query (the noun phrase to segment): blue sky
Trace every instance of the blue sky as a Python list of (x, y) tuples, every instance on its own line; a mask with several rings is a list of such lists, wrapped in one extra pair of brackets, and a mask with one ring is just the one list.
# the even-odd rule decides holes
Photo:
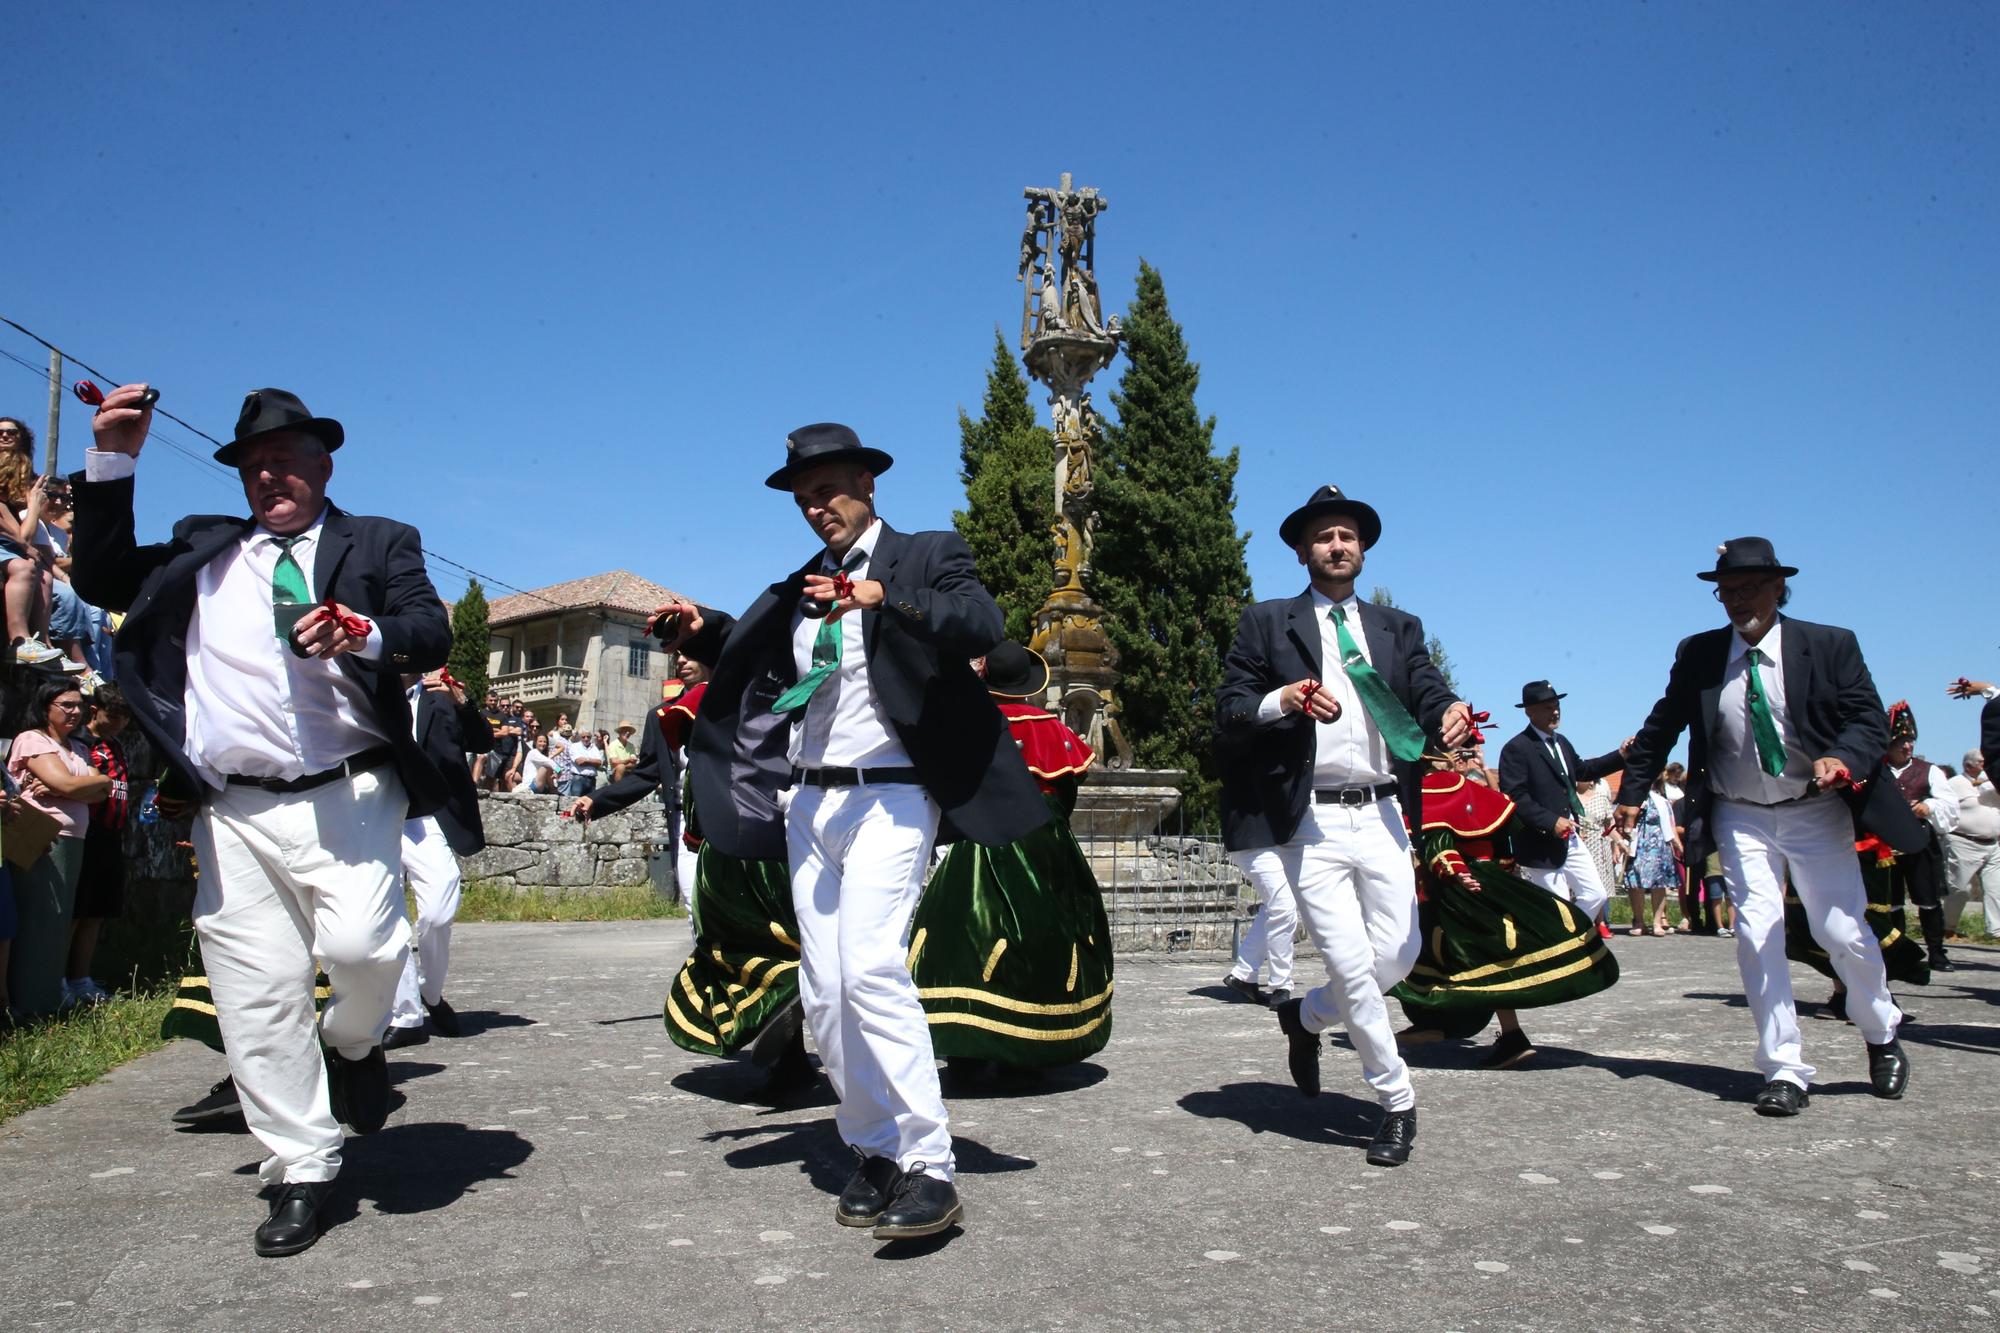
[[(0, 310), (116, 375), (158, 383), (167, 408), (225, 436), (245, 390), (274, 383), (348, 425), (332, 493), (346, 507), (415, 521), (436, 551), (523, 588), (623, 566), (725, 607), (739, 605), (812, 545), (788, 500), (761, 487), (793, 425), (843, 419), (898, 458), (881, 498), (899, 527), (941, 526), (957, 504), (955, 411), (978, 402), (995, 326), (1017, 328), (1020, 189), (1069, 171), (1110, 197), (1097, 248), (1108, 308), (1125, 305), (1140, 255), (1159, 268), (1204, 374), (1199, 403), (1243, 456), (1238, 513), (1261, 597), (1301, 586), (1277, 520), (1322, 481), (1376, 504), (1387, 528), (1367, 571), (1446, 639), (1469, 697), (1511, 725), (1520, 682), (1548, 676), (1570, 692), (1567, 728), (1585, 750), (1620, 740), (1658, 693), (1676, 639), (1719, 618), (1695, 572), (1724, 537), (1761, 532), (1801, 569), (1793, 611), (1857, 628), (1885, 698), (1912, 698), (1932, 757), (1952, 761), (1975, 737), (1974, 707), (1943, 698), (1951, 676), (2000, 676), (1991, 545), (2000, 306), (2000, 10), (1981, 4), (1079, 5), (1043, 16), (1017, 6), (110, 5), (10, 7)], [(141, 530), (241, 503), (231, 481), (155, 442), (141, 474)], [(43, 421), (43, 392), (28, 371), (0, 361), (0, 410)], [(65, 457), (84, 447), (86, 417), (67, 413)], [(33, 343), (0, 329), (0, 348), (39, 362)]]

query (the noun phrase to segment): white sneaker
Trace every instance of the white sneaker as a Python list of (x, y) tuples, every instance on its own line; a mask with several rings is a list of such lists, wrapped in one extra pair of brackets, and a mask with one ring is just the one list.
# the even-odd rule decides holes
[(36, 637), (32, 636), (23, 640), (15, 649), (15, 659), (18, 664), (33, 666), (39, 666), (64, 657), (64, 655)]
[(84, 683), (82, 679), (92, 674), (92, 670), (86, 662), (80, 662), (63, 655), (60, 662), (60, 670), (67, 675), (79, 678), (79, 685)]
[(83, 1003), (98, 1004), (110, 1001), (115, 997), (92, 978), (86, 977), (75, 985), (74, 990)]

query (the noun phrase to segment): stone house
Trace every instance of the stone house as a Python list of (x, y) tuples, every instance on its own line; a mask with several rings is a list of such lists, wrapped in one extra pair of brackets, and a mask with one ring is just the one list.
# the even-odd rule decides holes
[(622, 719), (640, 723), (660, 699), (663, 685), (671, 678), (672, 660), (646, 632), (645, 621), (654, 608), (667, 600), (693, 600), (627, 571), (618, 570), (493, 599), (489, 606), (489, 678), (502, 698), (519, 699), (547, 726), (564, 713), (580, 726), (613, 731)]

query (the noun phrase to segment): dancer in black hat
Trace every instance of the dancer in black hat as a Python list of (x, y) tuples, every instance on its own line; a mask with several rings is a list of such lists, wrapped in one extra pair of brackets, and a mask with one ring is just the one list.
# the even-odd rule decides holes
[[(1780, 563), (1769, 540), (1745, 536), (1719, 546), (1715, 567), (1696, 576), (1713, 583), (1729, 624), (1688, 637), (1678, 648), (1665, 691), (1630, 746), (1617, 814), (1621, 827), (1635, 827), (1645, 796), (1683, 730), (1689, 732), (1688, 836), (1692, 861), (1715, 845), (1735, 904), (1738, 963), (1758, 1033), (1757, 1065), (1768, 1082), (1755, 1102), (1760, 1115), (1792, 1116), (1806, 1106), (1814, 1068), (1805, 1063), (1785, 953), (1784, 886), (1789, 875), (1812, 930), (1848, 990), (1850, 1016), (1866, 1040), (1871, 1085), (1878, 1097), (1902, 1097), (1911, 1066), (1895, 1035), (1902, 1016), (1890, 996), (1881, 950), (1865, 922), (1866, 895), (1854, 852), (1855, 816), (1872, 823), (1885, 791), (1904, 821), (1909, 813), (1892, 785), (1876, 781), (1889, 740), (1885, 714), (1852, 631), (1780, 616), (1796, 568)], [(1866, 794), (1853, 811), (1832, 792), (1853, 789), (1858, 779)]]
[(1610, 895), (1582, 838), (1583, 803), (1577, 791), (1578, 782), (1600, 779), (1622, 769), (1629, 738), (1620, 749), (1584, 761), (1564, 734), (1559, 733), (1562, 694), (1545, 679), (1525, 683), (1518, 707), (1526, 713), (1528, 724), (1503, 747), (1499, 767), (1501, 789), (1515, 804), (1523, 826), (1513, 842), (1521, 877), (1576, 905), (1589, 921), (1601, 918)]
[[(201, 871), (193, 923), (245, 1120), (270, 1153), (260, 1172), (276, 1199), (254, 1242), (259, 1255), (295, 1254), (318, 1239), (320, 1210), (341, 1163), (342, 1121), (358, 1133), (380, 1128), (388, 1113), (388, 1078), (380, 1044), (410, 944), (399, 873), (404, 820), (436, 811), (447, 799), (443, 779), (418, 742), (400, 676), (443, 666), (451, 643), (449, 621), (427, 576), (418, 532), (388, 519), (347, 515), (324, 498), (344, 430), (281, 389), (248, 394), (232, 438), (214, 457), (240, 473), (251, 517), (188, 517), (160, 545), (135, 544), (132, 478), (152, 420), (144, 385), (126, 385), (106, 396), (93, 421), (96, 442), (78, 476), (73, 578), (80, 595), (108, 609), (132, 608), (117, 638), (117, 673), (137, 722), (168, 766), (158, 797), (163, 810), (199, 806), (193, 837)], [(333, 996), (315, 1022), (314, 961), (330, 976)]]
[(1296, 1083), (1310, 1097), (1320, 1092), (1320, 1033), (1335, 1022), (1344, 1023), (1384, 1112), (1367, 1156), (1372, 1164), (1394, 1167), (1409, 1159), (1416, 1126), (1414, 1089), (1393, 1034), (1382, 994), (1408, 974), (1419, 951), (1415, 877), (1404, 811), (1419, 811), (1420, 763), (1430, 736), (1453, 748), (1470, 733), (1471, 709), (1455, 698), (1427, 651), (1422, 623), (1406, 612), (1357, 600), (1354, 584), (1382, 528), (1377, 511), (1325, 485), (1282, 522), (1279, 534), (1307, 570), (1310, 587), (1296, 597), (1259, 602), (1243, 611), (1217, 698), (1216, 738), (1225, 844), (1232, 853), (1274, 850), (1329, 974), (1327, 984), (1275, 1007)]
[(767, 486), (790, 493), (825, 550), (766, 590), (739, 619), (684, 603), (659, 608), (681, 627), (664, 643), (714, 667), (693, 733), (689, 769), (705, 837), (729, 857), (788, 860), (801, 949), (800, 987), (808, 1025), (840, 1101), (835, 1126), (862, 1159), (835, 1212), (842, 1225), (873, 1226), (881, 1239), (935, 1234), (961, 1218), (951, 1142), (928, 1029), (906, 958), (906, 935), (941, 815), (975, 842), (1001, 847), (1047, 822), (1050, 815), (970, 661), (989, 652), (1004, 635), (1001, 612), (979, 582), (964, 541), (950, 532), (899, 533), (875, 516), (875, 483), (892, 459), (831, 422), (797, 429)]

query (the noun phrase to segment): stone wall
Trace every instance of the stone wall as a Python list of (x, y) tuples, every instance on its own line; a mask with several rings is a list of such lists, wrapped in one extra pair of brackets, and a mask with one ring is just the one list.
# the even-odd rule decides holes
[(664, 808), (656, 798), (649, 798), (620, 813), (582, 826), (558, 813), (566, 802), (557, 796), (480, 793), (480, 810), (487, 843), (485, 850), (461, 861), (465, 877), (516, 887), (606, 887), (635, 885), (649, 882), (649, 860), (656, 850), (668, 850), (670, 836)]

